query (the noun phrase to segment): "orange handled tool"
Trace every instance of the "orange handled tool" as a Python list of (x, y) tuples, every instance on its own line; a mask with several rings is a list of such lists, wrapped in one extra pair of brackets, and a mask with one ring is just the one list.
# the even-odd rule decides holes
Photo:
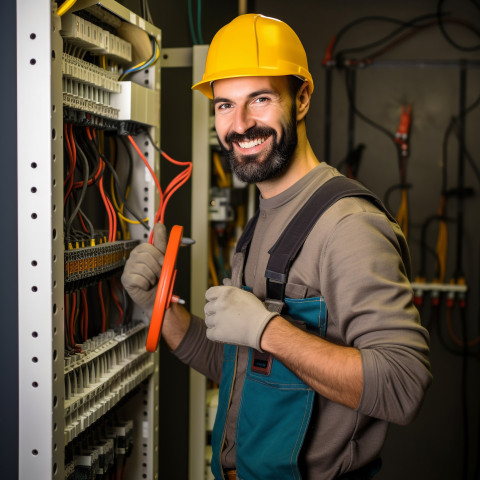
[(178, 251), (182, 240), (183, 232), (183, 227), (176, 225), (172, 227), (168, 241), (158, 285), (149, 329), (146, 344), (146, 350), (153, 353), (157, 348), (161, 332), (162, 325), (165, 313), (169, 306), (172, 298), (172, 294), (177, 270), (175, 268)]

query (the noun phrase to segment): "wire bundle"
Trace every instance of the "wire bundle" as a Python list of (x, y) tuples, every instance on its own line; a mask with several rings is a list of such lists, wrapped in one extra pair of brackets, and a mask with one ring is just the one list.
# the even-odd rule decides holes
[(127, 321), (127, 298), (118, 276), (118, 274), (107, 279), (101, 280), (96, 284), (80, 288), (64, 295), (64, 329), (66, 350), (73, 352), (78, 350), (78, 345), (99, 334), (105, 332), (109, 329), (124, 325)]
[(119, 77), (119, 81), (124, 81), (125, 77), (136, 72), (146, 69), (157, 62), (159, 58), (160, 54), (160, 47), (156, 39), (152, 39), (153, 55), (148, 59), (128, 69)]
[[(153, 141), (148, 131), (147, 130), (147, 135), (155, 149), (165, 158), (170, 162), (176, 165), (186, 167), (183, 171), (174, 177), (163, 192), (162, 189), (155, 173), (135, 141), (131, 135), (126, 136), (142, 160), (150, 173), (156, 185), (160, 199), (159, 205), (155, 217), (155, 223), (159, 222), (164, 223), (165, 212), (168, 202), (174, 193), (183, 185), (187, 182), (191, 175), (192, 167), (192, 162), (181, 162), (174, 159), (159, 148)], [(149, 238), (149, 243), (153, 243), (153, 228)]]

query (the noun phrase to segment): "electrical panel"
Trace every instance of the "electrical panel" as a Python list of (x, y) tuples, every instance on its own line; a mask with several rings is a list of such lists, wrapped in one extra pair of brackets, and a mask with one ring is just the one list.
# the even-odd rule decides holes
[(129, 254), (139, 242), (148, 240), (158, 202), (153, 175), (157, 172), (160, 112), (160, 30), (113, 0), (65, 2), (59, 6), (49, 0), (17, 0), (18, 158), (19, 393), (19, 479), (158, 479), (158, 353), (146, 352), (147, 324), (145, 314), (130, 301), (119, 279)]

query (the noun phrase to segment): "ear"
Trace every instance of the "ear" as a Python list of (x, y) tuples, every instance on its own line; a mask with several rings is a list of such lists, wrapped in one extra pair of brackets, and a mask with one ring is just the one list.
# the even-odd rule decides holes
[(297, 117), (297, 122), (298, 122), (304, 119), (309, 109), (310, 103), (311, 94), (310, 94), (308, 86), (308, 82), (304, 82), (297, 93), (296, 97)]

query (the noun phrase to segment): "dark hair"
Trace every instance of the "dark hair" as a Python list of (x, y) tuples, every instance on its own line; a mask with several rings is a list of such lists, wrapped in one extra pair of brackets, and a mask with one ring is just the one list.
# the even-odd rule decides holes
[(290, 93), (292, 97), (292, 99), (295, 99), (297, 94), (304, 83), (306, 81), (303, 79), (293, 75), (289, 75), (287, 78), (288, 78), (288, 84)]

